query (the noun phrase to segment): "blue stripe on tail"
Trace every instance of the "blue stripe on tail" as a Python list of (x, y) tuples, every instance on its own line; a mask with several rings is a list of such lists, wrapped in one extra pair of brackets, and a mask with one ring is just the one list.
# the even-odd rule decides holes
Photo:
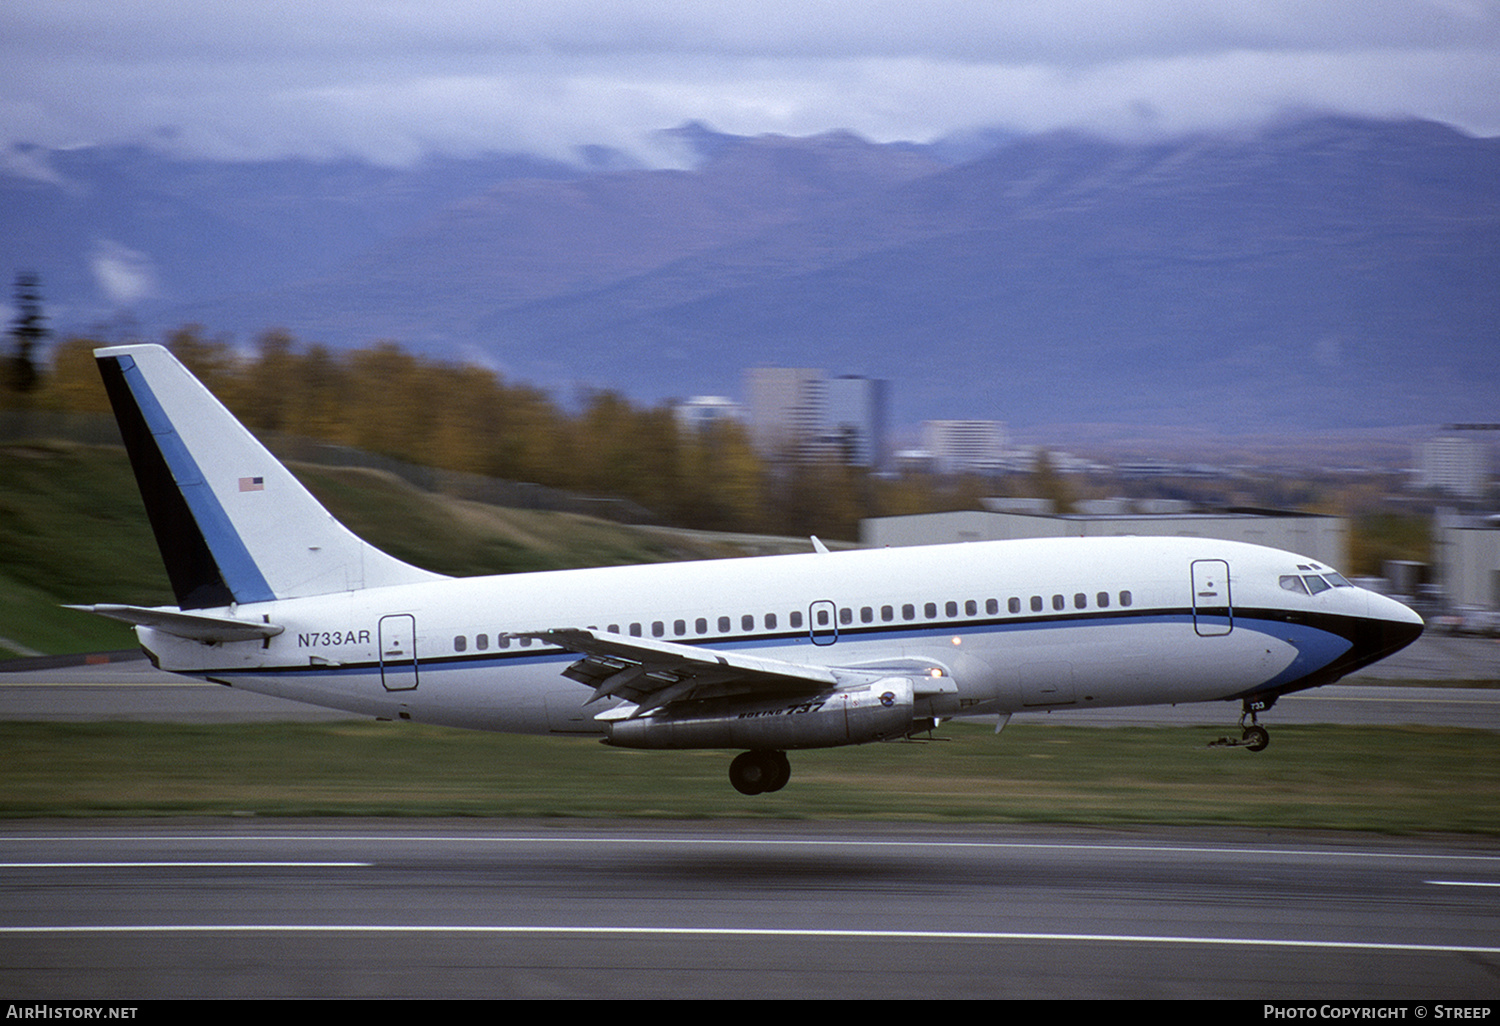
[(131, 356), (100, 357), (98, 361), (179, 607), (185, 610), (273, 600), (275, 596), (198, 466)]

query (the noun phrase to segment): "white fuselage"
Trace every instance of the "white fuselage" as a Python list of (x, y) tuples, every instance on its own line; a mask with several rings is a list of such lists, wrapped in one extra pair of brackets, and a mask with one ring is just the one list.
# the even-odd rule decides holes
[(1104, 538), (991, 542), (451, 579), (252, 604), (222, 610), (241, 620), (265, 620), (286, 628), (276, 638), (207, 645), (141, 626), (138, 635), (162, 668), (285, 698), (381, 717), (506, 732), (601, 734), (596, 715), (620, 703), (613, 699), (584, 707), (592, 690), (562, 675), (578, 655), (518, 635), (556, 628), (580, 628), (827, 667), (893, 667), (934, 684), (918, 691), (918, 716), (936, 718), (1058, 709), (1224, 700), (1318, 684), (1377, 657), (1382, 631), (1397, 630), (1409, 641), (1422, 622), (1402, 605), (1362, 589), (1339, 585), (1314, 594), (1289, 591), (1278, 580), (1307, 571), (1309, 559), (1263, 547), (1208, 539)]

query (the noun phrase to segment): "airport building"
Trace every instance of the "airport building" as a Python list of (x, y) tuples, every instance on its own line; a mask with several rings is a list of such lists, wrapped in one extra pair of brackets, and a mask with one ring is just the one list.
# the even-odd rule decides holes
[(1297, 512), (1234, 508), (1221, 511), (1157, 513), (1124, 512), (1057, 514), (1021, 509), (967, 511), (866, 519), (861, 526), (861, 543), (870, 547), (903, 546), (973, 541), (1032, 538), (1126, 536), (1161, 537), (1201, 537), (1245, 542), (1286, 550), (1339, 569), (1347, 564), (1348, 526), (1344, 518)]
[(1435, 564), (1438, 584), (1447, 603), (1453, 607), (1500, 610), (1500, 514), (1484, 515), (1467, 515), (1439, 510), (1435, 524)]

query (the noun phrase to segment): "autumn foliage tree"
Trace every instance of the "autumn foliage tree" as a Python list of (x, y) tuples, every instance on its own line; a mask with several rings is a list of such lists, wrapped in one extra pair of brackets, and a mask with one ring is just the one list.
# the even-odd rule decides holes
[[(916, 494), (898, 482), (877, 482), (830, 451), (810, 459), (766, 460), (755, 450), (743, 425), (722, 421), (700, 431), (683, 430), (668, 405), (641, 406), (614, 390), (593, 390), (577, 396), (571, 413), (534, 385), (509, 381), (492, 369), (428, 358), (388, 341), (349, 351), (301, 345), (284, 329), (268, 330), (243, 349), (195, 324), (168, 333), (165, 345), (252, 430), (353, 447), (421, 465), (630, 500), (671, 524), (713, 530), (857, 538), (860, 518), (883, 513), (929, 511), (953, 500), (923, 488)], [(43, 393), (46, 406), (63, 410), (103, 412), (109, 409), (91, 354), (101, 340), (71, 337), (55, 347), (53, 369)]]

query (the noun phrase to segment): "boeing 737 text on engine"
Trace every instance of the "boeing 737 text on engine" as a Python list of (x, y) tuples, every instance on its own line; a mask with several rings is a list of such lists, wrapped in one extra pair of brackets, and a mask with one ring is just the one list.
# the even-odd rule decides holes
[(1330, 683), (1411, 643), (1423, 629), (1415, 613), (1302, 556), (1252, 545), (1199, 538), (1042, 539), (795, 555), (450, 579), (401, 562), (349, 533), (164, 347), (132, 344), (95, 352), (174, 591), (176, 607), (90, 606), (90, 611), (133, 624), (143, 649), (165, 670), (242, 689), (376, 717), (495, 731), (592, 737), (621, 748), (743, 748), (730, 765), (730, 781), (746, 795), (779, 790), (789, 780), (788, 750), (906, 739), (953, 717), (992, 717), (1001, 727), (1014, 712), (1239, 700), (1242, 746), (1259, 751), (1269, 738), (1256, 719), (1285, 693)]

